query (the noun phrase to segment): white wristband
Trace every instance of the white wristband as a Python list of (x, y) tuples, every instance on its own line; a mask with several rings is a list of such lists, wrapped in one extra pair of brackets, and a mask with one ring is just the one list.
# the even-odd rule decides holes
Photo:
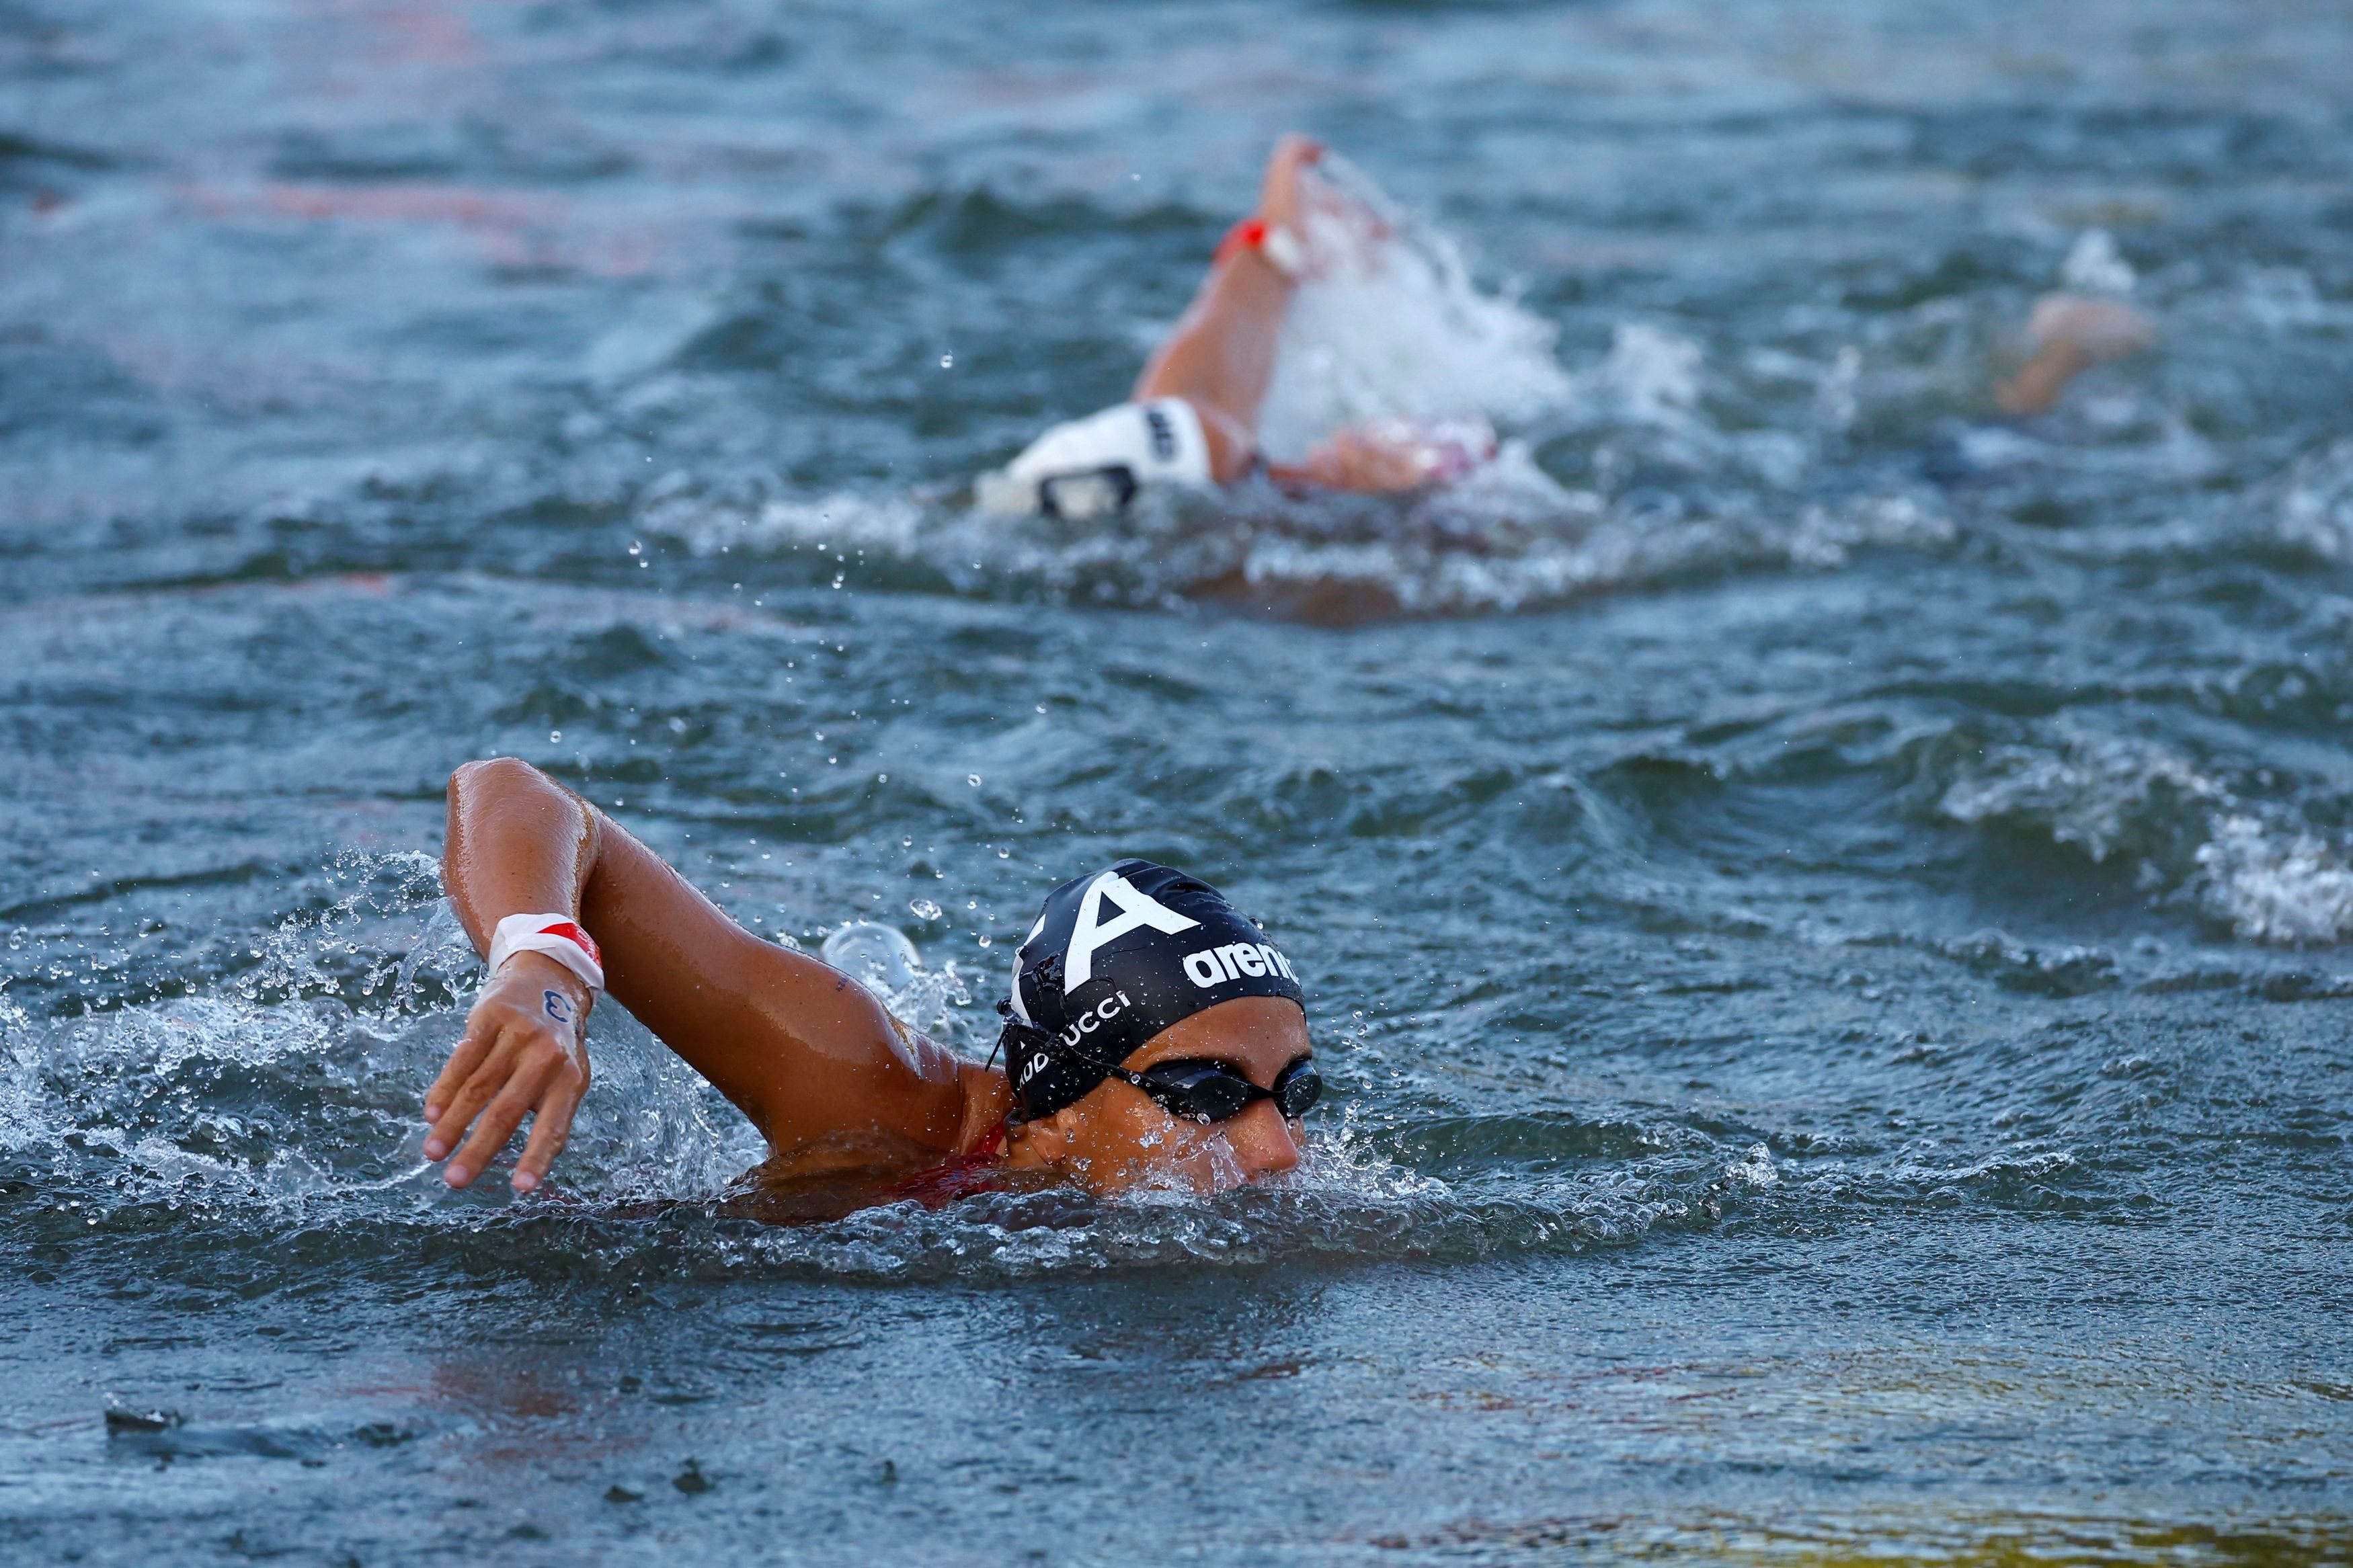
[(606, 984), (600, 952), (592, 937), (568, 914), (513, 914), (501, 920), (495, 927), (487, 957), (487, 968), (493, 976), (516, 952), (534, 952), (554, 959), (575, 973), (593, 992), (601, 992)]
[(1287, 279), (1297, 280), (1305, 269), (1308, 260), (1306, 247), (1297, 234), (1286, 226), (1270, 224), (1257, 247), (1263, 258)]

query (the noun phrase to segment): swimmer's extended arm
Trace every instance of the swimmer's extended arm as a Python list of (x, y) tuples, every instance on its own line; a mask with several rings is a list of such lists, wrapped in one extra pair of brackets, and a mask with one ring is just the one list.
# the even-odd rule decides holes
[[(1213, 478), (1219, 483), (1231, 483), (1247, 475), (1255, 454), (1257, 417), (1274, 369), (1278, 339), (1292, 291), (1292, 281), (1256, 249), (1244, 248), (1211, 269), (1182, 320), (1148, 362), (1131, 395), (1137, 403), (1163, 396), (1182, 396), (1198, 412), (1208, 441)], [(1263, 179), (1260, 216), (1296, 231), (1300, 214), (1299, 170), (1321, 155), (1321, 146), (1303, 136), (1284, 136), (1271, 156)]]
[[(744, 931), (612, 819), (522, 762), (503, 759), (466, 764), (451, 777), (445, 883), (478, 949), (507, 913), (574, 912), (601, 948), (609, 993), (748, 1116), (780, 1154), (824, 1141), (955, 1153), (986, 1126), (1003, 1082), (918, 1036), (903, 1039), (880, 1002), (845, 974)], [(561, 1148), (587, 1077), (586, 1052), (575, 1057), (540, 1004), (542, 989), (570, 973), (535, 954), (522, 954), (492, 980), (470, 1016), (466, 1034), (427, 1098), (434, 1148), (447, 1149), (480, 1117), (447, 1175), (461, 1186), (494, 1157), (529, 1110), (538, 1114), (517, 1173), (519, 1187), (533, 1184)]]
[(2004, 415), (2024, 416), (2048, 412), (2076, 376), (2096, 365), (2124, 358), (2153, 347), (2158, 339), (2156, 325), (2145, 314), (2118, 300), (2057, 292), (2037, 301), (2025, 335), (2032, 356), (1994, 393), (1996, 404)]

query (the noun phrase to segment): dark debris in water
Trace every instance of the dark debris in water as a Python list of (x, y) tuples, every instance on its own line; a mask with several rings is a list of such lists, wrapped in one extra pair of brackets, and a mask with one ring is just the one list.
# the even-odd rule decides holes
[(185, 1416), (176, 1412), (162, 1409), (140, 1410), (111, 1404), (104, 1412), (104, 1423), (110, 1436), (119, 1434), (151, 1434), (166, 1432), (185, 1425)]

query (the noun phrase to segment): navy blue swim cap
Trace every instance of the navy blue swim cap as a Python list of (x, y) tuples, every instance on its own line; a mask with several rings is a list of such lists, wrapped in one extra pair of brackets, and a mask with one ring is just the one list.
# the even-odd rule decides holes
[(1071, 879), (1050, 893), (1038, 921), (1018, 951), (1003, 1038), (1016, 1108), (1022, 1118), (1047, 1116), (1082, 1099), (1136, 1049), (1167, 1027), (1208, 1007), (1241, 997), (1282, 997), (1303, 1007), (1303, 995), (1291, 964), (1258, 927), (1207, 883), (1176, 869), (1140, 859), (1125, 859), (1107, 870)]

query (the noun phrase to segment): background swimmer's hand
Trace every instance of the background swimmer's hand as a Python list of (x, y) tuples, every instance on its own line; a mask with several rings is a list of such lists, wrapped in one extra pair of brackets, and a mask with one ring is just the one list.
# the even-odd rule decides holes
[(1461, 478), (1495, 455), (1495, 433), (1482, 419), (1417, 422), (1385, 417), (1342, 429), (1311, 451), (1301, 466), (1271, 470), (1279, 482), (1304, 482), (1324, 488), (1369, 493), (1403, 491)]
[(1406, 443), (1386, 439), (1373, 432), (1352, 428), (1341, 430), (1312, 450), (1298, 469), (1278, 474), (1279, 479), (1294, 477), (1322, 488), (1371, 493), (1408, 490), (1421, 484), (1426, 477), (1419, 453)]
[(1301, 170), (1321, 160), (1325, 148), (1319, 142), (1297, 132), (1283, 135), (1271, 154), (1263, 174), (1258, 216), (1269, 223), (1289, 228), (1295, 233), (1301, 231), (1304, 197), (1300, 180)]
[(450, 1186), (464, 1188), (497, 1156), (528, 1113), (534, 1115), (531, 1135), (511, 1181), (515, 1191), (529, 1192), (540, 1184), (567, 1139), (571, 1122), (590, 1079), (584, 1034), (591, 1000), (586, 988), (567, 968), (543, 954), (522, 952), (511, 960), (488, 984), (468, 1016), (465, 1034), (426, 1096), (426, 1118), (432, 1126), (423, 1150), (427, 1159), (441, 1159), (471, 1125), (474, 1131), (444, 1169)]
[(2036, 303), (2024, 337), (2031, 356), (2018, 373), (1996, 390), (1995, 400), (2003, 413), (2013, 416), (2040, 414), (2053, 406), (2071, 381), (2086, 369), (2148, 350), (2159, 337), (2155, 323), (2140, 311), (2119, 300), (2067, 293), (2044, 296)]

